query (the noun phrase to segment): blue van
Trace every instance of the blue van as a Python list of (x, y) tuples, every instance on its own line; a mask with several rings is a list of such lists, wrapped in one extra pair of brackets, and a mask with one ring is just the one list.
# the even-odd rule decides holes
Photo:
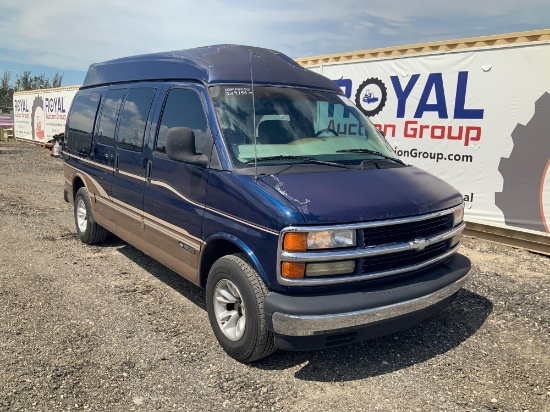
[(221, 45), (130, 57), (90, 65), (82, 88), (76, 94), (68, 117), (63, 154), (66, 199), (74, 205), (76, 229), (81, 240), (88, 244), (104, 241), (109, 231), (206, 290), (206, 304), (211, 327), (222, 348), (233, 358), (246, 363), (268, 356), (278, 348), (292, 350), (329, 348), (385, 335), (414, 325), (446, 307), (466, 281), (471, 266), (467, 258), (457, 253), (463, 228), (463, 197), (447, 183), (398, 159), (379, 131), (344, 95), (336, 83), (303, 68), (283, 54), (272, 50), (236, 45)]

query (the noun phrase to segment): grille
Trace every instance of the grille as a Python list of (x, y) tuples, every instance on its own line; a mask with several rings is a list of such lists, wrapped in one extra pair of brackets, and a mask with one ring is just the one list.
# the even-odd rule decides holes
[[(299, 279), (287, 279), (283, 277), (279, 266), (277, 276), (280, 283), (292, 285), (306, 285), (313, 286), (368, 281), (398, 276), (413, 276), (423, 270), (452, 258), (458, 249), (459, 237), (465, 226), (464, 222), (454, 228), (453, 215), (462, 205), (439, 212), (407, 218), (391, 219), (372, 223), (364, 222), (340, 227), (357, 230), (357, 242), (354, 248), (341, 248), (337, 250), (309, 251), (298, 253), (284, 251), (280, 240), (278, 263), (292, 261), (307, 263), (355, 260), (355, 270), (346, 274), (326, 274)], [(305, 228), (304, 230), (318, 231), (327, 230), (324, 225), (313, 229)], [(282, 231), (283, 235), (289, 228)], [(455, 246), (450, 247), (454, 240)]]
[(450, 243), (448, 239), (447, 240), (431, 245), (420, 251), (416, 250), (411, 250), (383, 255), (368, 257), (363, 259), (362, 273), (366, 274), (403, 268), (409, 266), (421, 263), (441, 255), (449, 250)]
[(393, 225), (367, 228), (363, 229), (363, 233), (364, 243), (366, 247), (371, 246), (379, 246), (394, 243), (408, 242), (417, 238), (424, 238), (432, 236), (451, 229), (452, 227), (452, 214), (441, 216), (417, 222), (411, 222)]

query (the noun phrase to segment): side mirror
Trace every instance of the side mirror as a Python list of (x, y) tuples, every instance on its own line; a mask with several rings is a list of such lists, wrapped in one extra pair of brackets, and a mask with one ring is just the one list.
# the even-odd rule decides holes
[(196, 153), (195, 138), (193, 130), (187, 127), (173, 127), (168, 133), (166, 143), (166, 153), (169, 159), (180, 162), (188, 163), (203, 167), (207, 167), (208, 161), (207, 156)]

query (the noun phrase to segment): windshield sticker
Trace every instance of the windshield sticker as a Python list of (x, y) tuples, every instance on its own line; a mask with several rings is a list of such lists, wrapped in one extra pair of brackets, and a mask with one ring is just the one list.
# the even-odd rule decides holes
[(252, 93), (251, 88), (247, 87), (228, 87), (224, 89), (224, 92), (225, 96), (232, 96), (251, 95)]

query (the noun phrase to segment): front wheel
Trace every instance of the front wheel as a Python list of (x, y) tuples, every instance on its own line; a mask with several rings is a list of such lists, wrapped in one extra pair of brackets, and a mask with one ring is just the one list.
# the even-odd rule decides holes
[(86, 188), (82, 187), (77, 192), (75, 197), (74, 208), (75, 222), (78, 235), (82, 242), (88, 244), (93, 244), (101, 242), (105, 240), (108, 234), (107, 230), (95, 222), (92, 212), (89, 196)]
[(206, 288), (206, 302), (209, 319), (216, 338), (226, 353), (235, 359), (242, 362), (251, 362), (267, 356), (275, 351), (273, 335), (267, 328), (264, 317), (263, 306), (267, 290), (262, 280), (244, 253), (225, 256), (216, 261), (210, 271)]

